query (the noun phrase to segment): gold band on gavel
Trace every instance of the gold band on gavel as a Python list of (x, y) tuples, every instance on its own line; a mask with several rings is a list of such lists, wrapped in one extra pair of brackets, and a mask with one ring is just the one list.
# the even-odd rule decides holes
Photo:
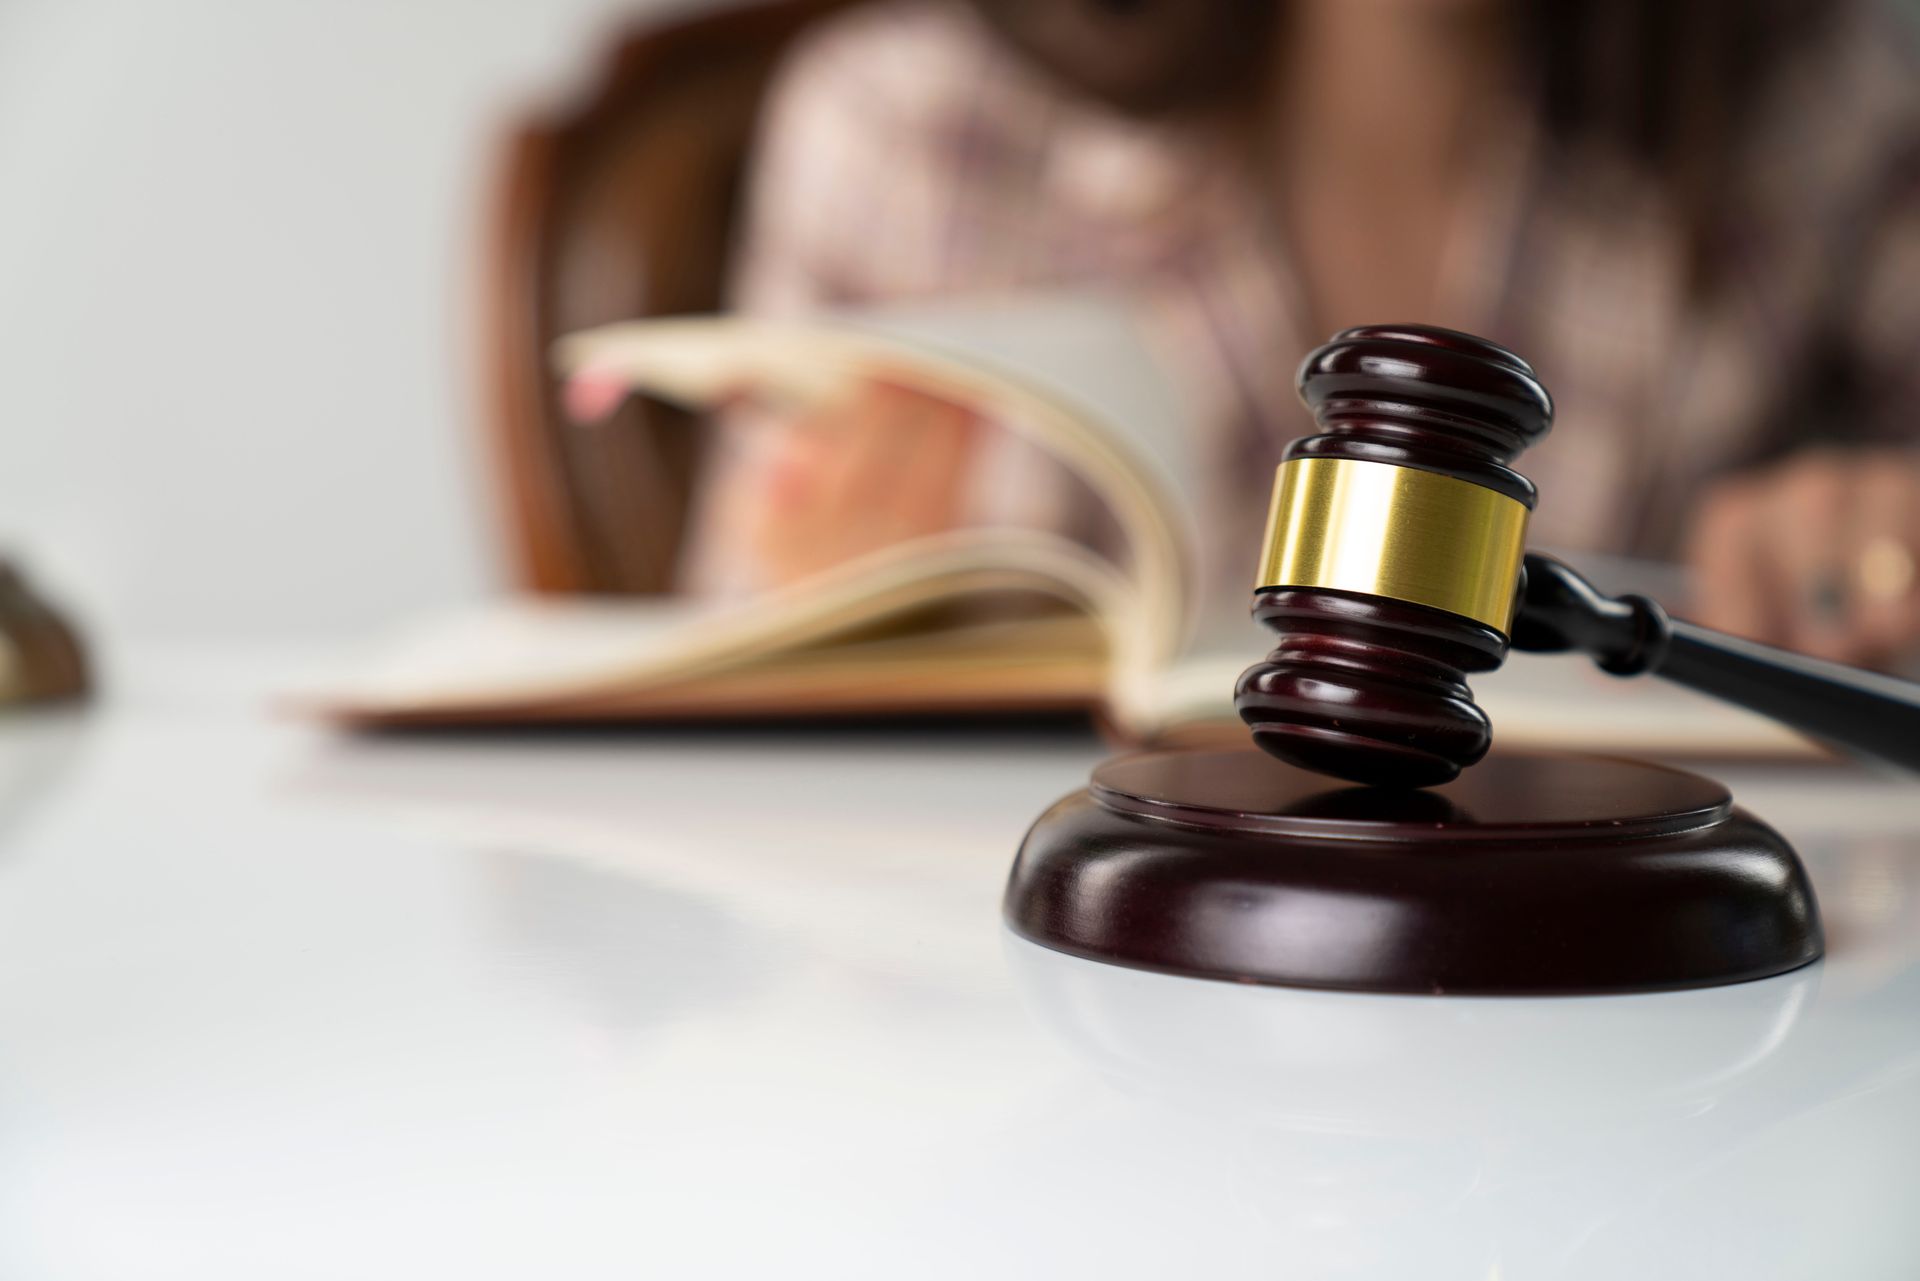
[(1529, 510), (1522, 502), (1478, 484), (1432, 472), (1392, 464), (1332, 458), (1304, 458), (1284, 462), (1277, 470), (1258, 587), (1289, 586), (1346, 590), (1425, 605), (1476, 620), (1507, 634), (1511, 624)]

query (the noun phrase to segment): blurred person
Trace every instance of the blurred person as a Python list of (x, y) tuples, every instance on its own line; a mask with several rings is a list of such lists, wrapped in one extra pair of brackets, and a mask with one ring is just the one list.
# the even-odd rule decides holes
[[(816, 28), (792, 54), (765, 108), (735, 297), (743, 310), (772, 315), (979, 293), (1121, 287), (1136, 299), (1190, 404), (1213, 517), (1198, 555), (1202, 608), (1244, 608), (1274, 461), (1308, 423), (1292, 389), (1296, 359), (1328, 334), (1355, 323), (1419, 321), (1487, 335), (1529, 358), (1557, 398), (1556, 430), (1520, 463), (1543, 493), (1530, 540), (1556, 548), (1686, 560), (1699, 621), (1842, 660), (1885, 661), (1920, 645), (1920, 96), (1902, 28), (1869, 5), (1769, 0), (919, 0), (859, 7)], [(741, 591), (785, 582), (888, 543), (968, 521), (1016, 521), (1098, 538), (1099, 515), (1068, 475), (958, 407), (877, 385), (848, 403), (803, 421), (730, 422), (702, 488), (683, 577), (694, 591)]]

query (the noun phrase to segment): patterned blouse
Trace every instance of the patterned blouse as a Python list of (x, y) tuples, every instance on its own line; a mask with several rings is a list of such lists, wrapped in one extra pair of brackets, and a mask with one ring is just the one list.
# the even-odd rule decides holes
[[(1691, 494), (1711, 475), (1802, 443), (1833, 439), (1911, 440), (1920, 434), (1920, 89), (1895, 18), (1863, 9), (1786, 71), (1751, 129), (1752, 157), (1739, 168), (1738, 244), (1723, 247), (1732, 268), (1704, 305), (1683, 287), (1684, 234), (1652, 178), (1605, 156), (1547, 156), (1523, 109), (1485, 149), (1484, 199), (1461, 211), (1442, 259), (1442, 313), (1521, 352), (1557, 399), (1555, 431), (1520, 463), (1543, 493), (1529, 541), (1562, 548), (1654, 557), (1675, 552)], [(1193, 409), (1192, 429), (1215, 502), (1200, 565), (1202, 596), (1243, 603), (1273, 467), (1285, 443), (1311, 425), (1291, 385), (1299, 358), (1325, 335), (1306, 332), (1302, 288), (1264, 196), (1224, 146), (1172, 124), (1115, 117), (1056, 88), (999, 45), (963, 3), (917, 0), (857, 8), (814, 29), (792, 54), (765, 113), (735, 294), (740, 308), (769, 315), (975, 293), (1120, 287), (1144, 301), (1153, 336)], [(1006, 443), (983, 457), (976, 482), (983, 512), (1093, 537), (1084, 495), (1056, 469)], [(713, 528), (730, 468), (753, 467), (752, 446), (739, 433), (723, 447), (692, 545), (694, 584), (750, 581)], [(1800, 394), (1815, 368), (1839, 355), (1851, 393), (1838, 414)]]

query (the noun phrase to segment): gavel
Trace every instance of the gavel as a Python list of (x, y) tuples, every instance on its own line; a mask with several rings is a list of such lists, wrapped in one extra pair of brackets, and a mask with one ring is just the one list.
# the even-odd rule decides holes
[(1465, 678), (1500, 667), (1510, 650), (1583, 652), (1614, 676), (1656, 675), (1753, 710), (1828, 743), (1920, 771), (1920, 685), (1763, 645), (1674, 619), (1644, 595), (1606, 596), (1560, 560), (1524, 550), (1536, 490), (1511, 464), (1550, 429), (1554, 405), (1528, 363), (1489, 341), (1438, 327), (1394, 325), (1347, 329), (1306, 357), (1297, 383), (1319, 431), (1292, 444), (1278, 469), (1253, 614), (1281, 637), (1275, 650), (1240, 677), (1235, 707), (1265, 753), (1310, 770), (1374, 786), (1419, 787), (1448, 782), (1487, 754), (1494, 731)]

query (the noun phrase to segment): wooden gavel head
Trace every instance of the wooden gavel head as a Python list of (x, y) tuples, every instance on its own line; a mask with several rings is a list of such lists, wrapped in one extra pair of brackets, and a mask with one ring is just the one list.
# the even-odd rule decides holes
[(1280, 634), (1279, 646), (1237, 682), (1236, 707), (1264, 752), (1308, 769), (1371, 785), (1416, 787), (1446, 782), (1487, 753), (1491, 724), (1474, 702), (1464, 677), (1499, 666), (1506, 654), (1520, 590), (1527, 520), (1535, 502), (1534, 487), (1508, 464), (1551, 428), (1552, 399), (1524, 360), (1485, 340), (1432, 326), (1398, 325), (1349, 328), (1306, 357), (1297, 384), (1320, 430), (1291, 444), (1279, 467), (1253, 610), (1256, 619)]

